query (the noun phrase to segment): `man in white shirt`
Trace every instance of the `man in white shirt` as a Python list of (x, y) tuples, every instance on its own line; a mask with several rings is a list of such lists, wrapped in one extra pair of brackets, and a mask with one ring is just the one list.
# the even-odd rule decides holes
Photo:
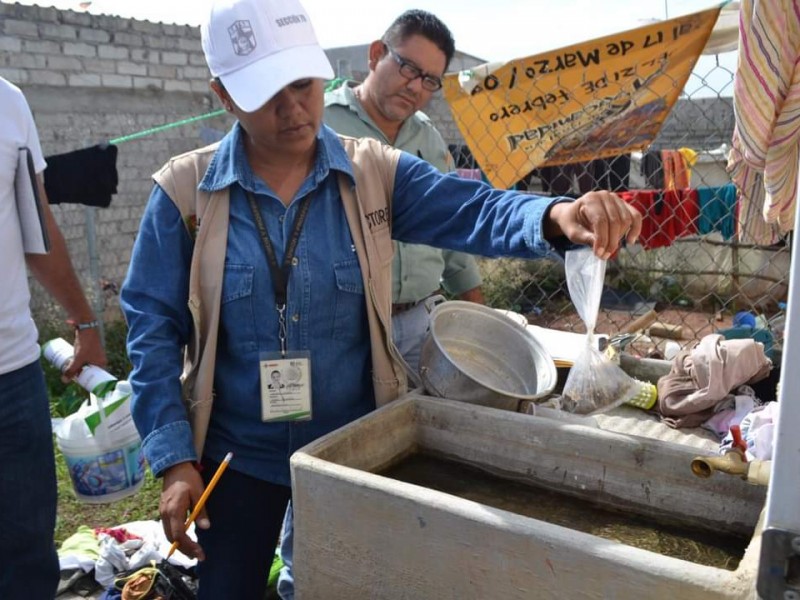
[[(88, 363), (105, 366), (106, 358), (97, 329), (97, 323), (69, 259), (65, 243), (48, 205), (41, 175), (46, 166), (30, 109), (21, 91), (0, 76), (0, 187), (0, 280), (4, 285), (0, 297), (0, 462), (3, 466), (0, 478), (0, 554), (3, 558), (3, 567), (0, 571), (0, 598), (53, 598), (59, 578), (59, 566), (54, 543), (57, 491), (48, 395), (39, 359), (38, 333), (30, 312), (30, 296), (26, 267), (64, 309), (75, 329), (75, 356), (63, 375), (71, 379)], [(30, 149), (42, 206), (44, 222), (51, 244), (49, 254), (24, 254), (14, 184), (20, 147)]]

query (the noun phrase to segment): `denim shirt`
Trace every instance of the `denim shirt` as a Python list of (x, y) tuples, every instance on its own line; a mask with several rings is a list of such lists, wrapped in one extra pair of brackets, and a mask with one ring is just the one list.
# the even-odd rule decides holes
[[(230, 220), (224, 273), (215, 380), (215, 400), (203, 453), (218, 461), (232, 450), (237, 471), (285, 486), (290, 484), (288, 458), (296, 449), (374, 409), (363, 279), (339, 193), (338, 171), (353, 179), (351, 163), (334, 132), (323, 126), (319, 134), (314, 167), (288, 208), (251, 169), (244, 152), (241, 128), (237, 123), (222, 141), (199, 187), (208, 192), (230, 187)], [(134, 367), (130, 377), (133, 388), (132, 414), (142, 437), (145, 456), (156, 475), (178, 462), (196, 460), (185, 408), (181, 402), (179, 379), (183, 364), (182, 353), (193, 325), (187, 306), (192, 241), (172, 200), (156, 185), (145, 210), (120, 300), (129, 327), (128, 350)], [(423, 161), (404, 152), (398, 164), (392, 203), (393, 238), (492, 256), (537, 257), (555, 250), (541, 236), (543, 216), (556, 200), (496, 190), (479, 182), (444, 175)], [(287, 349), (310, 352), (313, 419), (304, 422), (262, 423), (258, 364), (262, 353), (279, 351), (278, 322), (274, 291), (264, 250), (244, 191), (253, 192), (280, 262), (301, 199), (311, 194), (311, 203), (298, 243), (288, 283), (287, 320)]]

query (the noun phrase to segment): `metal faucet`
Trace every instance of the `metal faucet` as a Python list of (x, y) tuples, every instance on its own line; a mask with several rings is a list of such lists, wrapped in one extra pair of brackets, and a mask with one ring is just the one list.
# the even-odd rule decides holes
[(768, 486), (770, 478), (771, 461), (756, 460), (747, 462), (738, 450), (731, 450), (720, 456), (699, 456), (694, 458), (691, 463), (692, 472), (699, 477), (708, 478), (716, 471), (736, 475), (752, 484)]
[(748, 462), (745, 454), (746, 444), (742, 441), (739, 426), (732, 426), (731, 431), (734, 440), (732, 448), (720, 456), (699, 456), (694, 458), (691, 463), (692, 472), (697, 476), (703, 478), (708, 478), (716, 471), (739, 476), (751, 484), (769, 486), (771, 461), (754, 460)]

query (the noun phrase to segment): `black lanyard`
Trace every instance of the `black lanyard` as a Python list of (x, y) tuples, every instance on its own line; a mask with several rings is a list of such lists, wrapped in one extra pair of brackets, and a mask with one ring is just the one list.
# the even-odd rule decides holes
[(276, 308), (279, 318), (279, 333), (282, 355), (286, 355), (286, 329), (285, 312), (287, 301), (288, 282), (295, 253), (303, 225), (307, 216), (312, 194), (308, 194), (300, 203), (285, 251), (283, 265), (279, 265), (275, 251), (253, 193), (248, 190), (246, 194), (264, 248), (271, 274), (271, 278), (276, 298)]

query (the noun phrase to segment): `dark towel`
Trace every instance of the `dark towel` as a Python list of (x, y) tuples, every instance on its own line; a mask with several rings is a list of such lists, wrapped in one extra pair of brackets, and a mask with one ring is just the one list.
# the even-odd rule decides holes
[(44, 174), (45, 188), (50, 204), (78, 204), (106, 208), (111, 204), (111, 196), (117, 192), (118, 176), (116, 165), (117, 157), (117, 146), (106, 144), (46, 157), (47, 165)]
[[(629, 153), (603, 159), (596, 159), (591, 161), (589, 171), (592, 173), (594, 181), (594, 190), (606, 190), (618, 193), (629, 189), (630, 172), (631, 162)], [(580, 190), (585, 193), (583, 189)]]
[(664, 174), (661, 151), (648, 151), (643, 154), (640, 169), (642, 176), (646, 179), (646, 188), (657, 189), (664, 189)]

